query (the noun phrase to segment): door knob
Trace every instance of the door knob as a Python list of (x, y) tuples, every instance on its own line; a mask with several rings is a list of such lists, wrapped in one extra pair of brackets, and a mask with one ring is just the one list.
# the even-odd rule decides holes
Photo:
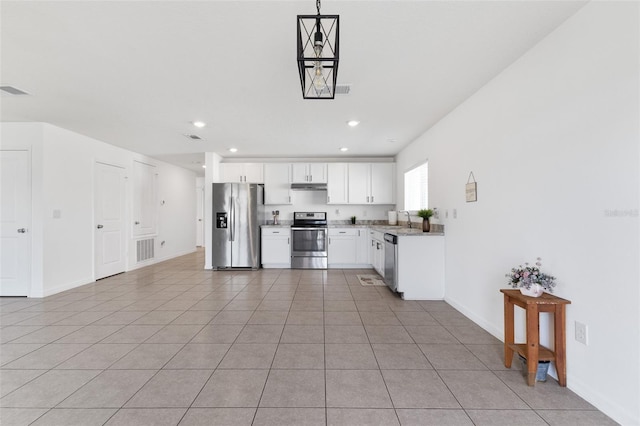
[(135, 225), (139, 225), (141, 223), (139, 221), (135, 221), (134, 223)]
[(18, 231), (16, 232), (21, 233), (26, 233), (26, 229), (25, 228), (21, 228), (16, 230)]
[(97, 229), (102, 229), (103, 227), (103, 225), (99, 224), (97, 225)]

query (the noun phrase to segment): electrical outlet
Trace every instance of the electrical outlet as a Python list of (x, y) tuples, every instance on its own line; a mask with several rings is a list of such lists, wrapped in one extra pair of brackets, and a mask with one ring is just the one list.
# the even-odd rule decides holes
[(588, 330), (587, 325), (581, 323), (577, 321), (575, 321), (575, 340), (585, 345), (589, 344), (588, 343)]
[(341, 210), (337, 209), (335, 211), (336, 216), (339, 216), (340, 215), (340, 211)]
[(363, 213), (363, 217), (367, 217), (367, 210), (364, 210)]

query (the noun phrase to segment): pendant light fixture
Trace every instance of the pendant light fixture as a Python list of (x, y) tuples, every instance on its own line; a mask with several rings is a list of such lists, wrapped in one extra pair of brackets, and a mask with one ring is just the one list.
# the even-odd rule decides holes
[(320, 15), (320, 0), (316, 0), (317, 15), (297, 15), (297, 58), (300, 81), (304, 99), (334, 99), (336, 86), (339, 55), (339, 15)]

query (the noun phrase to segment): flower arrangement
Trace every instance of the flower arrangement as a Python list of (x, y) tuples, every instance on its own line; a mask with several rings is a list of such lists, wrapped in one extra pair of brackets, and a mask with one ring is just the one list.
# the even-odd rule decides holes
[(522, 287), (528, 289), (529, 289), (535, 284), (540, 285), (545, 291), (552, 292), (556, 284), (555, 282), (556, 278), (554, 276), (540, 272), (541, 262), (541, 258), (537, 257), (535, 265), (530, 265), (529, 263), (525, 263), (523, 267), (521, 264), (518, 268), (512, 268), (510, 273), (504, 275), (509, 279), (508, 283), (514, 288)]

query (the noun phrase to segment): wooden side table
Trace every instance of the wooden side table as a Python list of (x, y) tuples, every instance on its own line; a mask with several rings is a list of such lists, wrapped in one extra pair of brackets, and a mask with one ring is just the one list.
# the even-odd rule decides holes
[[(554, 361), (560, 386), (566, 386), (566, 354), (565, 307), (571, 301), (546, 293), (536, 298), (523, 295), (518, 289), (500, 289), (504, 296), (504, 337), (505, 367), (510, 368), (515, 351), (527, 359), (527, 381), (529, 386), (535, 386), (538, 361)], [(539, 312), (551, 312), (554, 316), (554, 351), (539, 345)], [(514, 304), (526, 310), (526, 344), (515, 344), (514, 339)]]

